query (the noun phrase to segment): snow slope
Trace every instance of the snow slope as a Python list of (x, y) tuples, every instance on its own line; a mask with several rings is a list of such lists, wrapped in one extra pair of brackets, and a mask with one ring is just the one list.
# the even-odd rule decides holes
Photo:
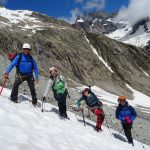
[[(128, 85), (126, 85), (133, 93), (134, 99), (132, 100), (128, 100), (128, 101), (130, 104), (131, 105), (135, 107), (139, 107), (140, 106), (141, 111), (144, 112), (146, 112), (143, 110), (147, 110), (146, 113), (150, 113), (150, 97), (149, 97), (146, 95), (138, 91), (137, 91)], [(117, 106), (118, 104), (118, 100), (117, 102), (118, 96), (107, 92), (96, 86), (92, 86), (91, 89), (99, 98), (99, 99), (103, 101), (103, 103), (109, 106)], [(82, 90), (86, 87), (85, 86), (83, 87), (76, 87), (76, 91), (80, 92)]]
[(31, 17), (32, 11), (24, 10), (11, 10), (4, 8), (0, 8), (0, 16), (1, 16), (9, 20), (9, 24), (12, 23), (10, 24), (15, 24), (21, 22), (19, 21), (26, 22), (27, 20), (29, 21), (37, 23), (40, 21), (36, 19), (37, 18)]
[[(24, 100), (17, 104), (12, 103), (8, 98), (10, 94), (10, 90), (4, 89), (3, 96), (0, 96), (0, 150), (59, 150), (99, 150), (97, 149), (106, 150), (119, 150), (117, 149), (124, 150), (140, 150), (144, 149), (146, 150), (150, 150), (150, 147), (139, 142), (135, 141), (135, 147), (123, 142), (116, 139), (111, 135), (110, 136), (109, 130), (105, 127), (103, 127), (103, 132), (99, 133), (95, 132), (91, 126), (94, 126), (95, 122), (89, 121), (87, 126), (83, 126), (83, 124), (80, 117), (72, 113), (68, 113), (71, 120), (60, 120), (58, 117), (58, 112), (57, 108), (49, 104), (45, 103), (45, 112), (41, 113), (40, 108), (34, 108), (29, 102)], [(111, 133), (115, 131), (111, 131)]]

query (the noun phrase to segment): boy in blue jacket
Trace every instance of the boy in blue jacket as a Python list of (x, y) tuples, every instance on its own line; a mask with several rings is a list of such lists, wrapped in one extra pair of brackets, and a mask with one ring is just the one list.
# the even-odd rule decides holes
[(121, 96), (118, 98), (118, 102), (119, 104), (116, 110), (116, 118), (120, 120), (122, 124), (122, 126), (124, 130), (125, 135), (128, 140), (128, 143), (133, 145), (133, 140), (131, 132), (132, 124), (134, 120), (137, 116), (137, 114), (134, 108), (130, 105), (128, 103), (126, 100), (126, 97), (125, 96)]
[(24, 43), (22, 49), (23, 49), (23, 53), (18, 54), (13, 60), (8, 68), (5, 73), (5, 78), (8, 78), (9, 74), (14, 67), (16, 66), (17, 69), (16, 74), (15, 83), (14, 81), (13, 88), (11, 94), (11, 101), (15, 102), (13, 103), (18, 103), (18, 89), (21, 83), (25, 81), (27, 81), (28, 85), (29, 86), (32, 97), (32, 104), (35, 105), (37, 104), (37, 101), (35, 87), (34, 83), (33, 70), (34, 70), (36, 80), (38, 81), (38, 70), (37, 65), (35, 61), (30, 54), (31, 48), (30, 44), (26, 43)]

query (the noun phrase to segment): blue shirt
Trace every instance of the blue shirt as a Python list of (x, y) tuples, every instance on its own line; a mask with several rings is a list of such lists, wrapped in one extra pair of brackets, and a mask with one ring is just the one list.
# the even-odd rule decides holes
[[(27, 75), (32, 76), (33, 72), (34, 69), (35, 76), (38, 81), (38, 70), (37, 65), (34, 59), (32, 57), (32, 60), (30, 55), (26, 55), (23, 53), (21, 54), (16, 56), (13, 61), (12, 61), (10, 65), (6, 71), (6, 74), (9, 74), (14, 67), (18, 65), (19, 59), (21, 57), (20, 63), (18, 67), (19, 71), (20, 74), (24, 74)], [(20, 56), (21, 55), (23, 56)]]

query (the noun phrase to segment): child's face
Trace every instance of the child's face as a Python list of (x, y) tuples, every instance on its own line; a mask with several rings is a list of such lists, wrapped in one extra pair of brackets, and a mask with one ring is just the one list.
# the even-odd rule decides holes
[(53, 77), (56, 77), (57, 76), (57, 72), (54, 68), (50, 73)]
[(124, 100), (119, 100), (119, 103), (122, 105), (124, 105), (126, 101)]
[(88, 91), (87, 91), (82, 95), (87, 96), (88, 96)]

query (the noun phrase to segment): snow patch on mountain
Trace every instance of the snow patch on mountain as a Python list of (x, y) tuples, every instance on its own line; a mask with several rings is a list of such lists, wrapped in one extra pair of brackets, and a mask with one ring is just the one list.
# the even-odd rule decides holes
[(115, 72), (111, 69), (112, 68), (108, 66), (108, 65), (102, 57), (100, 56), (99, 55), (96, 49), (91, 45), (90, 44), (90, 43), (87, 37), (85, 35), (85, 38), (89, 44), (92, 49), (94, 53), (94, 55), (95, 53), (101, 62), (102, 60), (102, 62), (110, 71), (110, 72), (114, 73)]
[(81, 23), (85, 21), (81, 18), (76, 21)]
[(118, 40), (124, 43), (134, 45), (138, 47), (142, 47), (146, 46), (148, 42), (150, 39), (150, 31), (149, 33), (150, 27), (150, 22), (147, 23), (147, 25), (148, 31), (145, 31), (144, 25), (140, 25), (136, 32), (135, 33), (131, 33), (133, 32), (133, 26), (131, 26), (128, 22), (128, 24), (124, 21), (118, 23), (123, 24), (124, 24), (124, 27), (120, 28), (119, 28), (113, 32), (112, 32), (108, 34), (105, 35), (107, 36), (114, 39)]
[(8, 19), (11, 24), (16, 24), (20, 22), (20, 21), (24, 22), (28, 21), (35, 22), (35, 23), (40, 22), (40, 21), (33, 17), (31, 17), (32, 11), (24, 10), (11, 10), (4, 8), (0, 8), (0, 16), (4, 17), (4, 18)]
[(150, 75), (140, 67), (141, 71), (148, 77), (150, 77)]

